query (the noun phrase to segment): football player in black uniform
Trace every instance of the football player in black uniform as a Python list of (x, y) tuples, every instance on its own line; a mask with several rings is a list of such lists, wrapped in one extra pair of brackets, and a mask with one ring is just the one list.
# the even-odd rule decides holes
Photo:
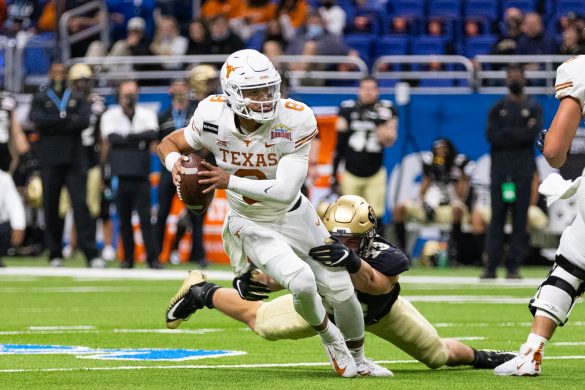
[(427, 152), (422, 154), (423, 166), (423, 178), (419, 191), (419, 198), (415, 200), (409, 200), (397, 206), (394, 211), (394, 223), (399, 245), (404, 249), (406, 245), (405, 222), (411, 220), (423, 223), (448, 223), (452, 224), (449, 246), (449, 257), (451, 261), (457, 261), (457, 247), (461, 239), (461, 223), (463, 219), (469, 212), (465, 202), (468, 196), (470, 176), (475, 164), (463, 154), (459, 154), (451, 141), (445, 138), (440, 138), (434, 141), (431, 153)]
[[(369, 77), (364, 77), (360, 82), (357, 101), (351, 100), (343, 101), (339, 110), (336, 124), (337, 134), (337, 142), (336, 151), (333, 163), (333, 191), (345, 195), (351, 194), (362, 196), (371, 204), (379, 218), (378, 232), (383, 234), (383, 227), (381, 221), (385, 212), (385, 192), (387, 175), (383, 160), (383, 148), (392, 146), (397, 136), (398, 114), (391, 101), (379, 99), (378, 85), (376, 79)], [(341, 178), (341, 184), (337, 184), (337, 171), (341, 160), (345, 160), (345, 170)]]
[[(444, 366), (471, 365), (477, 368), (492, 368), (514, 357), (513, 354), (488, 350), (476, 350), (458, 341), (441, 338), (433, 327), (412, 304), (400, 297), (399, 275), (409, 268), (408, 258), (402, 251), (375, 233), (377, 221), (372, 207), (360, 196), (347, 195), (341, 197), (329, 206), (322, 221), (333, 236), (331, 243), (312, 249), (310, 253), (315, 260), (331, 267), (345, 267), (349, 272), (359, 300), (363, 308), (366, 330), (393, 344), (432, 369)], [(288, 294), (267, 302), (259, 302), (277, 287), (255, 268), (233, 281), (236, 289), (222, 288), (207, 281), (206, 276), (199, 271), (191, 272), (171, 302), (166, 314), (166, 320), (168, 328), (176, 328), (198, 310), (205, 307), (214, 308), (235, 319), (245, 323), (260, 336), (268, 340), (299, 339), (316, 335), (314, 329), (295, 312), (292, 295)]]

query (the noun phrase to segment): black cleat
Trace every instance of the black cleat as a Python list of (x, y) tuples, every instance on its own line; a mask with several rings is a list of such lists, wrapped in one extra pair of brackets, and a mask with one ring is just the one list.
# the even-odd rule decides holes
[(213, 283), (207, 282), (207, 277), (200, 271), (196, 270), (190, 272), (178, 291), (172, 299), (166, 312), (166, 326), (171, 329), (176, 329), (182, 322), (186, 320), (199, 309), (204, 308), (207, 304), (210, 293), (220, 287)]
[(516, 357), (516, 353), (494, 350), (490, 350), (484, 349), (482, 350), (474, 350), (475, 360), (473, 364), (472, 364), (474, 368), (479, 369), (493, 369), (498, 366)]

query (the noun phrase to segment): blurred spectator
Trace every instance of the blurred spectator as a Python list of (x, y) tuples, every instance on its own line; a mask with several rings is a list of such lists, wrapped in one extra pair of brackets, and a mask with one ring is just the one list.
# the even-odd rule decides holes
[(230, 54), (234, 52), (246, 48), (241, 38), (232, 31), (227, 18), (223, 15), (218, 15), (210, 20), (209, 28), (210, 34), (210, 49), (209, 54)]
[(208, 21), (219, 15), (223, 15), (229, 19), (238, 17), (242, 15), (241, 9), (243, 4), (241, 0), (208, 0), (204, 1), (200, 11), (200, 16)]
[(6, 4), (7, 18), (4, 26), (6, 30), (2, 33), (5, 35), (13, 36), (20, 31), (32, 30), (35, 31), (37, 23), (42, 11), (43, 5), (40, 0), (7, 0)]
[(251, 25), (265, 23), (273, 19), (277, 16), (276, 12), (277, 8), (277, 5), (269, 0), (245, 0), (244, 4), (241, 10), (240, 18), (244, 18), (246, 25)]
[(465, 38), (468, 38), (475, 37), (481, 34), (481, 28), (479, 23), (478, 20), (474, 19), (467, 19), (464, 24), (464, 32)]
[[(140, 17), (133, 17), (128, 22), (126, 38), (115, 42), (107, 57), (133, 56), (145, 56), (152, 55), (149, 46), (149, 42), (145, 35), (145, 21)], [(102, 42), (94, 41), (90, 46), (87, 53), (87, 57), (100, 57), (106, 55), (106, 49)], [(148, 65), (139, 65), (121, 64), (119, 63), (115, 65), (107, 65), (110, 69), (114, 68), (119, 71), (129, 71), (133, 69), (138, 70), (146, 70), (152, 67)]]
[(190, 23), (189, 28), (189, 39), (188, 46), (186, 54), (191, 55), (209, 54), (211, 52), (210, 45), (209, 31), (205, 22), (204, 19), (195, 19)]
[(156, 257), (156, 245), (153, 235), (153, 228), (151, 224), (150, 197), (150, 144), (158, 138), (158, 122), (156, 114), (152, 111), (137, 105), (139, 91), (137, 83), (133, 81), (122, 81), (119, 86), (118, 93), (118, 99), (119, 105), (108, 109), (102, 116), (101, 124), (102, 136), (107, 139), (109, 146), (109, 161), (113, 176), (118, 178), (118, 186), (116, 196), (117, 209), (120, 219), (120, 229), (124, 251), (124, 260), (121, 264), (122, 268), (134, 268), (134, 235), (132, 227), (132, 211), (135, 210), (139, 216), (143, 240), (146, 250), (147, 263), (150, 268), (162, 268)]
[(6, 255), (10, 247), (15, 247), (19, 245), (23, 242), (26, 223), (24, 207), (14, 184), (12, 177), (4, 170), (0, 170), (0, 188), (3, 188), (0, 192), (0, 268), (5, 266), (2, 257)]
[[(150, 47), (151, 50), (154, 55), (165, 56), (183, 55), (187, 52), (188, 42), (187, 38), (181, 36), (176, 19), (174, 17), (166, 16), (161, 16), (158, 20), (154, 39)], [(164, 69), (178, 69), (183, 67), (182, 63), (175, 62), (171, 63), (166, 62), (161, 64)]]
[(518, 50), (518, 40), (521, 34), (521, 28), (523, 21), (523, 15), (521, 10), (514, 7), (512, 7), (505, 10), (503, 25), (500, 29), (498, 40), (492, 49), (490, 54), (499, 55), (510, 55), (517, 54)]
[(526, 55), (557, 54), (559, 51), (559, 47), (553, 38), (544, 32), (541, 16), (537, 13), (532, 12), (526, 14), (521, 27), (522, 33), (518, 39), (518, 45), (517, 50), (518, 54)]
[(307, 15), (309, 11), (309, 7), (306, 0), (279, 0), (277, 8), (276, 14), (280, 19), (285, 18), (291, 24), (293, 28), (297, 29), (303, 25), (306, 19)]
[(157, 6), (161, 16), (171, 16), (177, 19), (180, 34), (184, 36), (188, 35), (189, 25), (193, 18), (193, 0), (157, 0)]
[(342, 35), (344, 29), (346, 25), (346, 21), (347, 15), (343, 8), (336, 4), (336, 0), (320, 0), (321, 5), (318, 9), (318, 11), (322, 17), (325, 25), (328, 31), (336, 35)]
[(281, 23), (279, 19), (275, 19), (268, 22), (266, 26), (264, 41), (275, 41), (279, 43), (284, 50), (287, 46), (289, 41), (294, 38), (295, 30), (289, 26), (285, 27), (286, 23)]
[(339, 36), (333, 34), (326, 29), (324, 20), (319, 12), (312, 12), (307, 19), (306, 25), (298, 30), (294, 38), (290, 43), (286, 50), (286, 54), (296, 55), (301, 54), (324, 55), (346, 55), (350, 54), (351, 50), (343, 41)]
[[(101, 23), (102, 19), (107, 17), (107, 15), (101, 13), (96, 9), (84, 13), (83, 14), (74, 16), (69, 19), (67, 27), (70, 35), (76, 34)], [(71, 57), (85, 57), (89, 45), (95, 40), (99, 40), (99, 34), (94, 34), (79, 41), (71, 44)], [(63, 12), (69, 11), (86, 4), (93, 0), (65, 0)], [(60, 0), (52, 0), (56, 2)]]
[(560, 54), (569, 55), (574, 55), (585, 54), (585, 47), (583, 43), (582, 33), (574, 26), (568, 26), (563, 32), (562, 37), (562, 41), (560, 49)]
[[(365, 77), (360, 82), (357, 99), (344, 101), (340, 106), (336, 123), (337, 137), (337, 143), (335, 155), (333, 162), (333, 178), (332, 191), (345, 195), (358, 195), (366, 199), (372, 206), (378, 218), (378, 233), (383, 234), (384, 230), (382, 222), (386, 207), (385, 191), (387, 174), (383, 161), (384, 148), (392, 146), (396, 140), (398, 123), (398, 114), (391, 101), (380, 99), (377, 80), (371, 77)], [(341, 161), (345, 161), (345, 168), (340, 185), (337, 180), (337, 173)]]
[(470, 213), (465, 203), (469, 193), (469, 184), (474, 165), (467, 156), (458, 153), (452, 142), (445, 138), (439, 138), (433, 142), (432, 151), (423, 154), (423, 180), (420, 187), (418, 200), (410, 200), (398, 205), (394, 211), (394, 219), (396, 235), (400, 246), (406, 249), (406, 240), (405, 223), (409, 220), (425, 223), (436, 223), (451, 224), (451, 229), (448, 247), (448, 259), (453, 263), (459, 262), (459, 250), (462, 238), (461, 225), (463, 219)]
[(113, 31), (112, 39), (115, 41), (122, 39), (126, 36), (126, 26), (129, 20), (134, 17), (141, 17), (145, 22), (145, 35), (148, 40), (152, 40), (154, 31), (154, 13), (157, 0), (139, 0), (135, 1), (121, 0), (106, 0), (110, 18), (110, 26)]
[(7, 18), (7, 9), (6, 0), (0, 0), (0, 26), (4, 25), (5, 22)]
[(62, 266), (62, 228), (59, 216), (59, 203), (62, 186), (66, 185), (71, 197), (75, 223), (78, 235), (80, 247), (84, 253), (88, 266), (95, 267), (104, 267), (103, 261), (98, 255), (95, 240), (95, 226), (91, 221), (86, 202), (87, 176), (87, 168), (84, 162), (81, 134), (90, 124), (91, 106), (85, 97), (71, 91), (66, 84), (66, 70), (63, 64), (52, 63), (49, 73), (49, 84), (43, 87), (34, 95), (29, 116), (40, 136), (40, 150), (39, 155), (43, 192), (43, 206), (45, 215), (47, 243), (49, 250), (49, 256), (52, 266)]
[(278, 70), (280, 71), (278, 61), (275, 59), (279, 56), (282, 55), (284, 51), (281, 42), (273, 40), (266, 40), (263, 45), (262, 49), (262, 53), (266, 55)]
[(502, 262), (504, 239), (504, 227), (508, 211), (512, 212), (512, 223), (513, 229), (510, 241), (510, 257), (506, 263), (507, 278), (520, 278), (518, 268), (528, 249), (527, 228), (527, 218), (531, 192), (531, 185), (536, 167), (534, 159), (534, 145), (538, 132), (542, 127), (542, 107), (524, 94), (525, 79), (522, 68), (517, 65), (510, 65), (507, 69), (506, 82), (510, 93), (491, 108), (488, 119), (486, 137), (491, 146), (491, 157), (490, 186), (492, 217), (489, 229), (488, 244), (488, 262), (481, 278), (495, 278), (497, 266)]

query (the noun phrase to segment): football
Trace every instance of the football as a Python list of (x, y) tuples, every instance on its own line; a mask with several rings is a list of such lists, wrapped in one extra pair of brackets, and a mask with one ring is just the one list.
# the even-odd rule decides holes
[(184, 174), (177, 188), (178, 197), (183, 201), (187, 208), (196, 213), (201, 214), (205, 212), (209, 206), (214, 196), (214, 191), (203, 195), (203, 191), (209, 186), (198, 184), (201, 177), (196, 174), (200, 171), (204, 171), (207, 169), (200, 164), (204, 160), (199, 156), (195, 154), (188, 154), (188, 160), (182, 162)]

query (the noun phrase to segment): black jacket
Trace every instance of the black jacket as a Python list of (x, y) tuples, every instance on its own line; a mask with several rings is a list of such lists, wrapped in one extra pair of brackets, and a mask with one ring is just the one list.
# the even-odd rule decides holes
[(44, 166), (71, 164), (78, 162), (82, 157), (81, 131), (89, 127), (90, 122), (91, 108), (90, 103), (80, 95), (72, 93), (66, 108), (66, 117), (61, 119), (59, 110), (47, 93), (47, 88), (43, 87), (35, 94), (32, 101), (29, 117), (39, 134), (39, 148), (40, 164)]

